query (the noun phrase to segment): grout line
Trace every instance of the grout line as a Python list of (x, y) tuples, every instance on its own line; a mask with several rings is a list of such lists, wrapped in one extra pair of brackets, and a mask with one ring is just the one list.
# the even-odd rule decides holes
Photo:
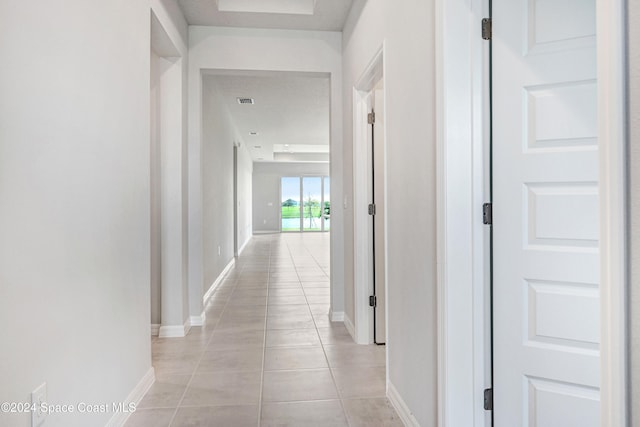
[[(303, 293), (307, 302), (307, 305), (311, 313), (316, 333), (320, 342), (321, 347), (325, 358), (326, 363), (333, 382), (340, 405), (344, 418), (349, 426), (351, 426), (351, 423), (347, 415), (346, 409), (345, 409), (342, 395), (336, 381), (334, 372), (327, 355), (324, 342), (322, 340), (319, 333), (317, 324), (309, 303), (306, 293), (303, 286)], [(321, 268), (317, 260), (309, 250), (303, 242), (303, 246), (305, 246), (305, 250), (309, 253), (319, 267)], [(294, 267), (300, 280), (299, 272), (294, 260)], [(287, 245), (291, 255), (291, 250), (288, 244)], [(300, 281), (301, 285), (302, 283), (301, 279)]]
[[(243, 273), (252, 273), (263, 274), (265, 269), (267, 274), (266, 293), (266, 304), (264, 312), (264, 322), (262, 356), (262, 363), (259, 394), (257, 426), (261, 426), (264, 400), (264, 388), (267, 344), (267, 323), (269, 314), (276, 304), (269, 304), (272, 286), (278, 279), (272, 280), (271, 275), (275, 267), (274, 262), (285, 259), (287, 268), (290, 262), (305, 300), (304, 305), (311, 316), (314, 327), (307, 329), (315, 331), (319, 344), (307, 346), (292, 345), (269, 347), (275, 349), (294, 347), (299, 348), (321, 348), (336, 391), (336, 398), (318, 400), (339, 400), (343, 415), (348, 425), (352, 425), (348, 417), (343, 403), (344, 399), (339, 391), (333, 370), (328, 360), (325, 344), (320, 337), (318, 324), (311, 309), (309, 300), (300, 276), (301, 272), (309, 266), (309, 258), (313, 259), (313, 269), (318, 268), (324, 272), (317, 259), (310, 250), (307, 242), (303, 240), (289, 241), (288, 236), (272, 235), (268, 239), (252, 237), (251, 244), (241, 257), (237, 258), (236, 266), (227, 275), (233, 274), (237, 277), (225, 289), (226, 298), (219, 316), (211, 325), (211, 331), (208, 337), (202, 337), (206, 342), (200, 350), (199, 356), (184, 390), (174, 410), (170, 420), (170, 426), (174, 424), (176, 419), (178, 410), (187, 407), (202, 407), (229, 406), (212, 404), (202, 405), (183, 405), (187, 392), (191, 387), (194, 379), (206, 352), (214, 340), (213, 335), (218, 328), (225, 315), (237, 308), (248, 307), (246, 304), (232, 305), (232, 298), (241, 290), (255, 288), (241, 286), (241, 277)], [(281, 369), (277, 371), (325, 370), (322, 368), (297, 368)], [(298, 265), (294, 258), (294, 253), (299, 254), (304, 257), (302, 266)], [(260, 351), (257, 346), (252, 351)], [(252, 257), (260, 258), (253, 262)], [(315, 399), (308, 401), (319, 401)]]
[[(206, 344), (201, 351), (200, 357), (192, 372), (191, 377), (189, 380), (172, 416), (169, 423), (169, 427), (173, 424), (177, 415), (178, 410), (181, 406), (186, 394), (189, 389), (197, 371), (201, 363), (207, 348), (208, 348), (213, 338), (213, 333), (223, 316), (226, 310), (232, 295), (235, 291), (237, 286), (237, 279), (236, 279), (233, 290), (227, 299), (224, 306), (219, 318), (216, 320)], [(214, 296), (216, 292), (212, 293), (212, 297)]]
[(272, 242), (273, 238), (270, 238), (269, 243), (269, 250), (267, 268), (267, 291), (266, 300), (265, 319), (263, 340), (262, 359), (262, 364), (259, 396), (258, 409), (258, 417), (257, 424), (259, 427), (262, 423), (261, 419), (262, 415), (263, 396), (264, 388), (264, 378), (266, 357), (267, 339), (267, 326), (269, 307), (269, 297), (271, 277), (270, 278), (272, 251)]

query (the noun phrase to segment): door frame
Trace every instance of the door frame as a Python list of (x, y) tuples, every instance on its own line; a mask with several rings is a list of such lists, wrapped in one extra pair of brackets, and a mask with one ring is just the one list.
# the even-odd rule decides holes
[[(485, 244), (485, 227), (482, 223), (482, 203), (488, 199), (483, 187), (488, 171), (485, 155), (489, 141), (487, 96), (488, 74), (486, 44), (481, 38), (481, 19), (488, 16), (488, 0), (436, 0), (436, 124), (437, 175), (438, 355), (438, 423), (440, 427), (462, 425), (491, 426), (491, 419), (482, 406), (482, 390), (491, 384), (486, 369), (491, 359), (486, 337), (488, 317), (486, 267), (490, 255)], [(627, 217), (627, 176), (625, 158), (628, 143), (626, 133), (625, 0), (597, 0), (598, 102), (600, 173), (601, 337), (601, 425), (625, 426), (628, 418), (627, 311), (625, 301), (628, 286), (626, 241)]]
[[(367, 209), (371, 196), (368, 191), (364, 192), (356, 189), (368, 188), (368, 184), (371, 178), (371, 168), (369, 155), (370, 143), (367, 135), (370, 127), (367, 123), (367, 115), (371, 109), (369, 95), (378, 81), (383, 80), (383, 92), (386, 100), (386, 85), (384, 81), (384, 69), (385, 47), (384, 42), (368, 65), (352, 90), (353, 110), (353, 178), (354, 254), (354, 304), (355, 312), (353, 325), (345, 317), (345, 325), (353, 337), (355, 342), (359, 344), (370, 344), (374, 343), (373, 330), (374, 313), (369, 304), (369, 295), (371, 295), (372, 271), (371, 253), (372, 237), (369, 215)], [(385, 322), (388, 326), (388, 311), (385, 306)], [(378, 249), (384, 251), (387, 260), (387, 246), (385, 242), (385, 247)], [(387, 295), (388, 280), (385, 276), (385, 294)], [(385, 342), (389, 343), (388, 328)], [(385, 222), (384, 227), (386, 235), (387, 226)], [(385, 142), (387, 140), (385, 126)], [(383, 171), (385, 177), (387, 171)]]

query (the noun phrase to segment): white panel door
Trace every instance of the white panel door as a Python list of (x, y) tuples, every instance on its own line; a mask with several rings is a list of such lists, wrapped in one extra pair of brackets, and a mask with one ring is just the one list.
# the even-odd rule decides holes
[(493, 248), (494, 420), (497, 427), (535, 426), (540, 427), (580, 427), (599, 426), (599, 327), (598, 178), (595, 21), (595, 0), (493, 0), (493, 78)]

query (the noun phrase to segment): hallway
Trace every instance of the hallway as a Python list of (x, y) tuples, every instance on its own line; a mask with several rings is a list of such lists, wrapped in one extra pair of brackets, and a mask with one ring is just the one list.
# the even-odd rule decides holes
[(356, 345), (343, 324), (329, 322), (329, 233), (294, 233), (254, 236), (208, 302), (205, 326), (193, 328), (185, 338), (153, 339), (152, 347), (156, 381), (129, 420), (127, 426), (398, 426), (403, 425), (385, 397), (385, 347)]

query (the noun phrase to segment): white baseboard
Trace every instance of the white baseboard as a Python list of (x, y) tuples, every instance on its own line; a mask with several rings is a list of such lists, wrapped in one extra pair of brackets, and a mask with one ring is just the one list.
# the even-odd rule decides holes
[(238, 255), (241, 255), (244, 250), (250, 241), (251, 239), (250, 236), (238, 250)]
[(388, 382), (387, 393), (387, 397), (399, 416), (404, 425), (408, 427), (420, 427), (419, 423), (400, 395), (391, 382)]
[(229, 262), (210, 287), (205, 293), (203, 297), (203, 304), (206, 305), (208, 301), (231, 268), (235, 265), (235, 256)]
[(172, 325), (160, 326), (159, 331), (159, 338), (178, 338), (183, 337), (187, 335), (191, 327), (190, 319), (187, 319), (183, 325)]
[(343, 313), (345, 326), (355, 342), (357, 342), (356, 339), (355, 328), (352, 321), (351, 320), (347, 315)]
[(200, 315), (196, 316), (190, 316), (189, 321), (191, 326), (203, 326), (205, 322), (206, 318), (206, 314), (204, 310)]
[(333, 322), (344, 322), (345, 318), (345, 313), (341, 311), (337, 312), (334, 312), (332, 309), (329, 314), (330, 321)]
[(151, 336), (158, 336), (159, 334), (159, 330), (161, 325), (159, 324), (151, 324)]
[(265, 234), (275, 234), (280, 233), (280, 230), (267, 230), (255, 231), (254, 229), (253, 233), (254, 235)]
[[(155, 375), (154, 368), (150, 367), (148, 371), (130, 393), (127, 398), (123, 401), (125, 409), (128, 408), (127, 404), (133, 403), (137, 406), (155, 381)], [(132, 412), (116, 412), (107, 423), (105, 427), (122, 427), (126, 423)]]

